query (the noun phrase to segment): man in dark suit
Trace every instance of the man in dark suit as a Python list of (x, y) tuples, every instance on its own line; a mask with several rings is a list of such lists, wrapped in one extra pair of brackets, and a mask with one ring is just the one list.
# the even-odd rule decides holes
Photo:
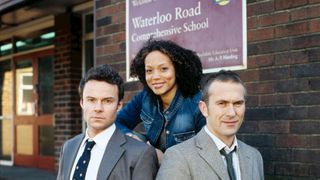
[(223, 71), (222, 71), (207, 77), (203, 89), (203, 97), (199, 104), (199, 107), (202, 113), (206, 118), (207, 124), (196, 136), (167, 150), (166, 152), (156, 179), (159, 180), (239, 180), (264, 180), (263, 163), (261, 154), (254, 148), (244, 143), (236, 138), (236, 134), (240, 127), (243, 121), (245, 112), (245, 102), (246, 90), (239, 76), (235, 73), (231, 71)]
[(115, 126), (114, 122), (117, 112), (122, 106), (122, 99), (124, 95), (123, 84), (122, 78), (108, 65), (103, 65), (97, 67), (91, 68), (81, 81), (79, 87), (79, 93), (81, 98), (80, 103), (83, 110), (83, 117), (86, 122), (87, 126), (86, 132), (75, 137), (65, 142), (61, 150), (59, 168), (57, 180), (85, 179), (90, 180), (96, 179), (99, 180), (150, 180), (154, 179), (158, 168), (158, 163), (156, 153), (153, 147), (122, 134)]

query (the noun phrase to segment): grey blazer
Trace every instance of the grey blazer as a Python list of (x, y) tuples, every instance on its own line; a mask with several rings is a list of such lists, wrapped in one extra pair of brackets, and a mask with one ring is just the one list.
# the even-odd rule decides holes
[[(159, 180), (224, 180), (229, 180), (227, 169), (220, 154), (217, 147), (214, 142), (203, 128), (196, 136), (186, 141), (167, 149), (156, 179)], [(241, 176), (242, 180), (264, 180), (263, 163), (261, 154), (254, 148), (238, 140), (238, 147)]]
[[(156, 153), (153, 147), (129, 137), (122, 134), (120, 130), (116, 129), (109, 142), (104, 153), (100, 166), (98, 171), (97, 180), (154, 180), (158, 169), (158, 162)], [(82, 141), (85, 136), (81, 134), (65, 142), (61, 150), (60, 155), (60, 161), (58, 173), (57, 180), (69, 180), (72, 167), (75, 162), (76, 155)]]

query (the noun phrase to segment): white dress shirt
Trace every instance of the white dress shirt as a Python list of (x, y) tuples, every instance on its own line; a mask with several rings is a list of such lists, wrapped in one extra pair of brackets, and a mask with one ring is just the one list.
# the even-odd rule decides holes
[[(204, 128), (206, 133), (209, 135), (216, 145), (219, 151), (223, 149), (224, 149), (227, 154), (228, 154), (236, 148), (237, 148), (236, 151), (233, 152), (232, 157), (233, 167), (236, 175), (236, 179), (239, 180), (241, 180), (240, 161), (239, 163), (238, 152), (238, 145), (236, 136), (231, 147), (230, 148), (222, 141), (208, 130), (206, 126)], [(226, 167), (227, 167), (227, 165), (226, 161), (225, 156), (221, 155), (222, 158)]]
[(109, 141), (115, 130), (116, 129), (115, 124), (112, 124), (112, 125), (103, 131), (98, 134), (93, 138), (91, 139), (88, 135), (88, 129), (86, 130), (86, 134), (84, 139), (82, 141), (72, 168), (70, 176), (70, 180), (72, 180), (75, 169), (75, 167), (83, 152), (85, 147), (85, 143), (88, 139), (92, 140), (96, 143), (93, 147), (91, 151), (91, 155), (86, 174), (85, 178), (86, 180), (90, 180), (97, 179), (97, 176), (100, 165), (101, 162), (106, 148)]

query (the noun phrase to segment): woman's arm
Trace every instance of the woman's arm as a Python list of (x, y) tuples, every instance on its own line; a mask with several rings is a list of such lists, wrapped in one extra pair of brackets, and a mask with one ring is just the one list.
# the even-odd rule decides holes
[(132, 131), (136, 126), (137, 124), (141, 122), (140, 115), (142, 107), (142, 105), (143, 97), (145, 93), (146, 92), (142, 91), (132, 98), (117, 114), (116, 120), (115, 122), (117, 126), (124, 134), (131, 133), (132, 133)]

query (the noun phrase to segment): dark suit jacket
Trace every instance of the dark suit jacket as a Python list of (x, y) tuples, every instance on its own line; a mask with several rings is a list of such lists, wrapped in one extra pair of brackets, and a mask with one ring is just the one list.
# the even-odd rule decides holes
[[(224, 180), (229, 180), (228, 172), (218, 149), (214, 142), (203, 128), (197, 135), (190, 139), (168, 149), (166, 152), (156, 179), (159, 180)], [(264, 180), (263, 162), (261, 155), (256, 149), (238, 140), (238, 155), (240, 164), (241, 178), (243, 180)]]
[[(158, 162), (155, 150), (153, 147), (129, 137), (124, 135), (117, 129), (116, 129), (109, 142), (104, 153), (103, 158), (99, 167), (97, 178), (97, 180), (154, 180), (158, 169)], [(84, 134), (81, 134), (65, 142), (61, 150), (60, 155), (60, 160), (59, 169), (58, 173), (57, 180), (69, 180), (72, 167), (74, 163), (77, 153), (82, 141), (85, 136)]]

